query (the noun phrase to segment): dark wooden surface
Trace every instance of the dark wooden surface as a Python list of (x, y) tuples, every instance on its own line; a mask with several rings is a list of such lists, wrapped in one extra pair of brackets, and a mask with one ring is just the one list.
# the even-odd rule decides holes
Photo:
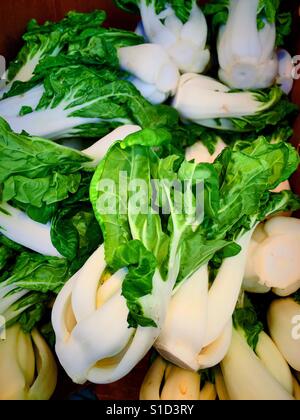
[[(5, 56), (9, 60), (15, 56), (22, 43), (21, 37), (26, 27), (27, 22), (32, 18), (36, 18), (40, 24), (48, 20), (60, 20), (68, 10), (75, 10), (86, 12), (96, 9), (103, 9), (107, 11), (108, 17), (107, 23), (109, 26), (129, 29), (133, 29), (137, 21), (137, 17), (132, 15), (126, 14), (116, 8), (112, 0), (9, 0), (0, 2), (0, 54)], [(139, 389), (148, 366), (148, 356), (127, 377), (114, 384), (95, 387), (96, 393), (100, 399), (109, 399), (116, 400), (120, 399), (133, 400), (138, 399)], [(300, 55), (300, 26), (298, 8), (299, 4), (299, 0), (291, 0), (283, 3), (294, 11), (294, 31), (290, 41), (290, 49), (294, 55), (297, 51)], [(58, 399), (62, 399), (72, 391), (78, 389), (72, 386), (62, 374), (56, 397)], [(295, 134), (293, 138), (293, 142), (296, 147), (300, 148), (300, 115), (295, 124)], [(295, 84), (294, 90), (292, 96), (293, 101), (300, 105), (300, 79)], [(292, 180), (293, 189), (300, 194), (300, 169)], [(198, 3), (206, 3), (202, 0)]]

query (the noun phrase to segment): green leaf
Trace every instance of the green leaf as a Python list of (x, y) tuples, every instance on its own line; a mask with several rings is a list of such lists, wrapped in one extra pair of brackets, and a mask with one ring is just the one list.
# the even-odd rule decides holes
[(219, 173), (220, 185), (220, 206), (218, 222), (211, 230), (217, 237), (222, 238), (225, 233), (232, 229), (232, 233), (240, 229), (242, 225), (248, 226), (249, 230), (251, 225), (261, 218), (261, 212), (266, 213), (269, 204), (271, 206), (269, 190), (275, 188), (282, 182), (290, 177), (292, 173), (296, 171), (299, 161), (299, 157), (296, 150), (289, 144), (282, 142), (275, 144), (270, 144), (263, 136), (251, 143), (241, 141), (236, 143), (231, 147), (226, 148), (213, 165)]
[[(25, 311), (21, 315), (18, 319), (18, 323), (21, 325), (22, 329), (25, 333), (30, 333), (42, 319), (45, 314), (47, 309), (46, 305), (50, 303), (52, 296), (39, 293), (39, 294), (35, 293), (28, 296), (21, 304), (26, 307), (30, 304), (30, 308)], [(20, 302), (19, 305), (20, 307)]]
[(4, 269), (5, 269), (9, 261), (14, 254), (12, 250), (11, 249), (4, 246), (0, 246), (0, 272)]
[(139, 301), (143, 297), (151, 294), (153, 285), (152, 283), (154, 274), (157, 266), (157, 262), (153, 254), (146, 249), (140, 241), (134, 240), (136, 241), (131, 241), (124, 245), (119, 246), (116, 250), (112, 264), (113, 269), (117, 270), (128, 266), (128, 272), (122, 286), (122, 293), (126, 300), (128, 308), (130, 312), (128, 319), (128, 323), (129, 327), (137, 328), (138, 325), (145, 327), (156, 327), (155, 322), (144, 315), (143, 308)]
[(16, 243), (4, 236), (5, 235), (0, 234), (0, 244), (1, 244), (10, 249), (14, 251), (19, 252), (19, 253), (24, 251), (24, 248), (20, 245)]
[[(47, 140), (13, 133), (10, 128), (4, 120), (0, 118), (0, 186), (2, 186), (2, 200), (7, 201), (14, 200), (21, 203), (21, 207), (25, 206), (32, 215), (35, 220), (42, 221), (47, 217), (45, 213), (49, 213), (45, 206), (54, 204), (67, 198), (78, 190), (81, 179), (81, 170), (90, 162), (90, 158), (81, 153), (66, 147), (60, 146)], [(40, 209), (41, 214), (37, 215), (39, 211), (33, 207)]]
[(230, 0), (212, 0), (214, 1), (207, 2), (204, 4), (203, 9), (203, 13), (204, 13), (206, 17), (208, 17), (212, 19), (212, 30), (214, 35), (215, 35), (220, 26), (224, 25), (227, 23), (229, 12), (229, 8)]
[[(125, 293), (130, 314), (129, 323), (133, 326), (148, 324), (152, 318), (148, 316), (153, 297), (152, 295), (153, 281), (165, 282), (171, 288), (178, 287), (203, 265), (211, 261), (220, 264), (224, 258), (236, 255), (240, 252), (240, 248), (234, 241), (252, 228), (267, 215), (275, 213), (281, 209), (296, 209), (299, 205), (299, 199), (289, 192), (276, 194), (268, 192), (287, 178), (297, 169), (299, 158), (295, 149), (290, 145), (281, 141), (272, 144), (263, 137), (248, 141), (239, 141), (224, 150), (214, 164), (198, 164), (184, 161), (182, 156), (172, 155), (161, 159), (155, 152), (156, 148), (140, 146), (144, 143), (159, 145), (159, 138), (165, 139), (165, 131), (156, 130), (136, 133), (124, 150), (119, 142), (111, 148), (97, 169), (91, 184), (90, 196), (94, 211), (103, 231), (107, 263), (115, 270), (129, 265), (131, 255), (135, 257), (132, 264), (139, 269), (128, 277), (128, 288)], [(138, 183), (139, 193), (137, 197), (132, 187), (134, 181)], [(143, 279), (140, 272), (142, 253), (146, 259), (143, 263)], [(147, 300), (140, 300), (145, 296), (150, 296)], [(161, 278), (157, 280), (157, 271)]]
[(37, 207), (32, 205), (27, 205), (17, 201), (13, 201), (13, 207), (19, 208), (19, 209), (23, 211), (33, 220), (37, 222), (42, 224), (46, 224), (51, 221), (51, 220), (57, 211), (58, 207), (58, 203), (50, 204), (43, 203), (41, 207)]
[(69, 262), (65, 259), (53, 257), (47, 257), (37, 254), (27, 252), (23, 252), (17, 259), (14, 267), (12, 276), (5, 281), (5, 285), (16, 285), (18, 288), (45, 293), (51, 292), (58, 293), (64, 285), (69, 276)]
[(60, 254), (70, 260), (85, 258), (87, 259), (97, 248), (100, 245), (102, 237), (101, 231), (95, 217), (92, 209), (90, 205), (84, 204), (79, 202), (79, 203), (68, 206), (64, 202), (52, 220), (51, 229), (51, 239), (53, 244)]
[(74, 41), (80, 35), (82, 31), (88, 28), (96, 28), (102, 24), (106, 17), (105, 12), (97, 10), (89, 14), (73, 12), (69, 12), (67, 16), (61, 21), (57, 23), (47, 22), (43, 25), (39, 25), (36, 20), (31, 20), (28, 24), (27, 31), (23, 37), (25, 44), (14, 61), (10, 65), (8, 71), (8, 80), (11, 81), (16, 78), (20, 77), (24, 81), (30, 80), (31, 75), (39, 61), (48, 56), (56, 56), (70, 40)]
[[(128, 160), (128, 151), (122, 149), (116, 144), (110, 150), (98, 167), (91, 182), (90, 193), (90, 197), (96, 218), (100, 224), (105, 243), (106, 260), (109, 266), (114, 258), (115, 251), (119, 246), (127, 244), (131, 238), (130, 230), (126, 212), (127, 206), (127, 197), (119, 194), (126, 192), (127, 183), (125, 186), (125, 192), (123, 183), (125, 179), (119, 174), (130, 174), (131, 166), (130, 160)], [(110, 184), (106, 184), (106, 180), (109, 180)], [(100, 182), (104, 180), (103, 186)]]
[(122, 149), (125, 149), (132, 146), (137, 145), (149, 147), (157, 147), (162, 145), (166, 143), (172, 143), (172, 137), (171, 133), (167, 130), (163, 128), (157, 129), (146, 128), (140, 132), (134, 133), (129, 135), (120, 145)]
[(30, 333), (34, 327), (38, 324), (44, 315), (46, 310), (46, 306), (49, 304), (52, 297), (48, 294), (34, 292), (26, 295), (15, 303), (3, 314), (6, 320), (6, 328), (10, 327), (16, 323), (19, 323), (25, 333)]
[(69, 43), (68, 48), (67, 56), (75, 59), (77, 63), (81, 63), (89, 65), (98, 65), (112, 67), (119, 70), (119, 66), (118, 49), (125, 47), (137, 45), (144, 42), (143, 38), (132, 32), (116, 29), (93, 28), (93, 29), (85, 29), (79, 37)]
[[(169, 4), (174, 11), (177, 17), (185, 24), (189, 19), (192, 8), (195, 3), (195, 0), (146, 0), (146, 4), (151, 6), (155, 11), (157, 15), (166, 9)], [(116, 5), (120, 8), (128, 12), (134, 12), (134, 13), (138, 12), (140, 5), (140, 0), (115, 0)]]
[(234, 327), (243, 329), (247, 339), (249, 346), (255, 351), (259, 339), (259, 335), (263, 330), (263, 324), (258, 320), (256, 312), (250, 300), (246, 296), (244, 300), (244, 306), (241, 308), (237, 308), (234, 313), (233, 318)]
[(54, 350), (55, 348), (56, 338), (54, 330), (51, 322), (48, 323), (44, 325), (40, 328), (40, 332), (50, 347), (50, 348)]

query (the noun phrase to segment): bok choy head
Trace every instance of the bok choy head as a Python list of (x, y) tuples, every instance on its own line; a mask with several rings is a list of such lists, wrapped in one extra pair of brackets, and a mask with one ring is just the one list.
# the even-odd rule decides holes
[(269, 89), (244, 91), (238, 90), (232, 90), (227, 86), (210, 77), (190, 73), (182, 76), (172, 105), (177, 109), (183, 120), (191, 121), (200, 125), (222, 131), (245, 132), (249, 132), (254, 131), (259, 132), (264, 129), (276, 125), (287, 118), (296, 111), (297, 107), (289, 101), (278, 86), (274, 86)]
[(282, 44), (284, 38), (291, 31), (291, 13), (280, 13), (280, 0), (273, 1), (255, 0), (215, 0), (205, 6), (205, 15), (213, 15), (213, 26), (220, 26), (217, 45), (220, 68), (219, 75), (220, 79), (232, 88), (243, 89), (257, 89), (269, 87), (274, 84), (279, 71), (276, 50), (276, 46)]
[(204, 15), (195, 0), (166, 1), (150, 0), (116, 0), (117, 5), (126, 10), (139, 10), (141, 14), (143, 29), (147, 41), (151, 43), (161, 45), (166, 51), (181, 72), (191, 72), (202, 73), (208, 65), (210, 58), (210, 53), (206, 46), (208, 28)]

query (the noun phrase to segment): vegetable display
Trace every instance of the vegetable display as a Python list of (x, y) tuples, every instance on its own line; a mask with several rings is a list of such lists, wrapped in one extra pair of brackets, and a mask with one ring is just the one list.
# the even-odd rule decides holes
[(300, 222), (295, 213), (300, 209), (300, 198), (292, 190), (291, 178), (300, 166), (299, 152), (289, 142), (298, 108), (287, 97), (293, 87), (294, 65), (284, 42), (291, 31), (291, 16), (281, 1), (245, 0), (214, 0), (200, 7), (195, 0), (115, 0), (116, 5), (127, 12), (141, 14), (136, 32), (107, 27), (105, 11), (96, 10), (89, 13), (69, 12), (61, 22), (29, 22), (20, 54), (9, 64), (0, 96), (0, 400), (47, 400), (53, 397), (61, 369), (76, 384), (99, 384), (100, 399), (103, 386), (134, 377), (148, 353), (152, 356), (144, 380), (136, 381), (140, 400), (300, 400)]

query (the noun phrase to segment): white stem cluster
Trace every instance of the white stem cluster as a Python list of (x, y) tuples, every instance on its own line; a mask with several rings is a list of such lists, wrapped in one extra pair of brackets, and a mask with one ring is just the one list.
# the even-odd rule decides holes
[(186, 23), (182, 23), (170, 6), (157, 16), (154, 6), (145, 0), (140, 0), (140, 7), (142, 22), (137, 31), (145, 36), (146, 43), (141, 45), (119, 48), (118, 54), (121, 67), (133, 75), (130, 80), (149, 101), (155, 104), (162, 103), (170, 96), (175, 94), (181, 73), (191, 72), (200, 73), (204, 72), (210, 60), (210, 52), (206, 47), (208, 29), (205, 17), (201, 10), (196, 3), (193, 5), (189, 19)]
[(258, 89), (270, 87), (274, 82), (278, 73), (278, 62), (275, 49), (276, 33), (276, 25), (265, 22), (263, 29), (258, 29), (257, 24), (257, 13), (259, 0), (230, 0), (229, 16), (226, 24), (220, 28), (217, 46), (220, 69), (219, 74), (220, 79), (232, 88), (243, 89)]
[(129, 312), (126, 300), (122, 295), (122, 283), (127, 273), (127, 269), (120, 270), (102, 284), (100, 280), (106, 268), (104, 252), (104, 246), (101, 246), (90, 258), (84, 266), (65, 286), (59, 295), (55, 303), (52, 314), (52, 321), (56, 336), (56, 352), (63, 367), (74, 382), (79, 383), (90, 381), (94, 383), (103, 384), (116, 381), (129, 373), (151, 348), (160, 332), (171, 291), (169, 285), (163, 282), (158, 272), (155, 273), (153, 280), (153, 289), (151, 297), (146, 297), (142, 303), (144, 309), (147, 305), (148, 299), (148, 311), (152, 316), (158, 327), (146, 327), (128, 328), (127, 320)]
[(53, 356), (49, 348), (44, 340), (37, 330), (33, 330), (31, 334), (25, 334), (21, 329), (20, 325), (17, 324), (10, 328), (6, 332), (6, 339), (0, 342), (0, 367), (1, 371), (0, 380), (0, 400), (49, 400), (55, 389), (57, 381), (57, 367)]
[(298, 290), (300, 286), (300, 270), (299, 266), (300, 252), (300, 220), (290, 217), (273, 217), (264, 224), (260, 225), (251, 240), (249, 256), (247, 263), (244, 281), (244, 289), (249, 291), (261, 293), (267, 292), (272, 288), (273, 292), (280, 296), (287, 296)]
[(225, 356), (230, 345), (232, 330), (232, 323), (231, 319), (240, 293), (247, 259), (248, 248), (253, 229), (247, 233), (237, 242), (243, 248), (237, 256), (225, 259), (211, 287), (209, 289), (207, 265), (202, 267), (189, 279), (183, 284), (173, 297), (169, 306), (166, 320), (161, 334), (155, 344), (156, 348), (163, 357), (173, 363), (183, 368), (196, 371), (217, 365)]

